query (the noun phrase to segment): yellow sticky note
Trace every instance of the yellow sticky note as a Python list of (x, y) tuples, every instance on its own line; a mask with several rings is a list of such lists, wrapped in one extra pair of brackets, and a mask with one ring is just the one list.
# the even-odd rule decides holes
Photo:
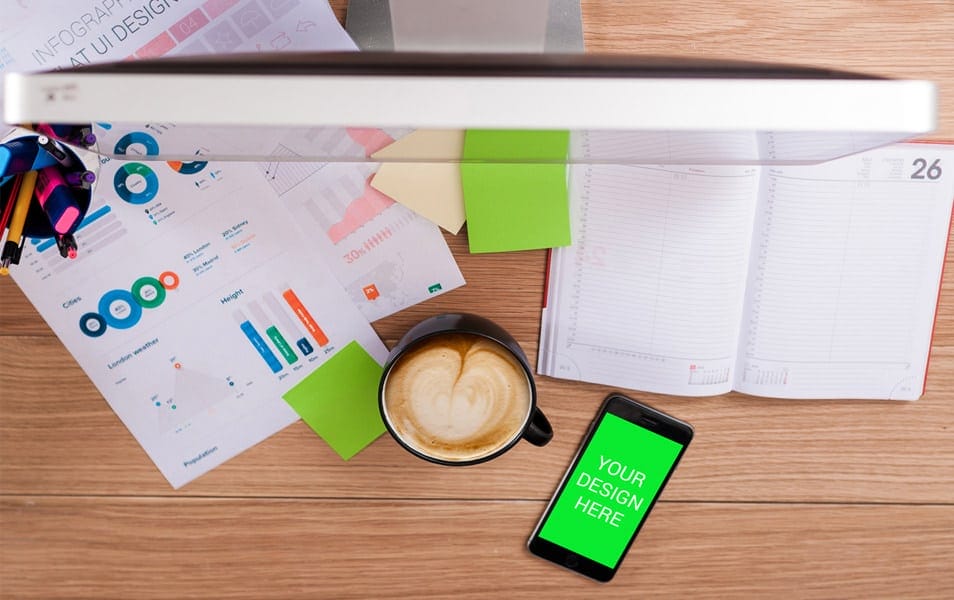
[(371, 186), (452, 233), (457, 234), (465, 221), (464, 202), (459, 165), (464, 143), (464, 130), (417, 130), (373, 154), (371, 158), (384, 161), (371, 182)]

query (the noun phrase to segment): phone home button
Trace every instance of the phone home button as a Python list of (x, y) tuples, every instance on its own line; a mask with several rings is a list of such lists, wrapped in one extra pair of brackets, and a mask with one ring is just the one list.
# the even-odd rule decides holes
[(579, 566), (579, 558), (576, 554), (568, 553), (564, 559), (564, 563), (567, 567), (571, 568), (575, 568)]

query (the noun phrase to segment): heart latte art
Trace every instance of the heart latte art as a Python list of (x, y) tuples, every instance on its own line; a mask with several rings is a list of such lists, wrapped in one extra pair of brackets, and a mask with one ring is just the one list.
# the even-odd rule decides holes
[(522, 366), (505, 347), (491, 340), (475, 335), (454, 333), (428, 338), (407, 353), (392, 367), (385, 382), (384, 403), (385, 414), (391, 427), (406, 444), (429, 456), (447, 461), (467, 461), (485, 457), (506, 446), (521, 433), (531, 409), (531, 393), (528, 378)]

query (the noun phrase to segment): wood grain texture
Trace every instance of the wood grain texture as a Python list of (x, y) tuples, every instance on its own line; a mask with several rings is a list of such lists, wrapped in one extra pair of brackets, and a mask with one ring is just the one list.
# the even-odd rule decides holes
[[(539, 377), (540, 403), (557, 431), (553, 443), (542, 449), (523, 444), (495, 462), (464, 469), (437, 467), (412, 458), (384, 436), (346, 464), (299, 422), (176, 492), (171, 489), (38, 314), (8, 278), (0, 283), (0, 598), (474, 598), (651, 597), (952, 598), (954, 586), (949, 576), (954, 543), (954, 252), (949, 249), (925, 395), (916, 402), (777, 401), (732, 394), (698, 400), (625, 391), (693, 423), (698, 435), (615, 582), (600, 586), (529, 557), (523, 544), (607, 388)], [(680, 3), (584, 0), (584, 27), (589, 51), (755, 59), (850, 69), (888, 76), (933, 79), (940, 90), (939, 127), (932, 139), (954, 139), (954, 1), (839, 0), (811, 3), (688, 0)], [(441, 311), (472, 311), (491, 317), (513, 333), (534, 361), (536, 354), (546, 255), (543, 251), (470, 256), (464, 234), (446, 237), (469, 284), (374, 324), (388, 346), (419, 319)], [(348, 2), (332, 0), (341, 20)]]
[[(20, 599), (218, 598), (222, 600), (267, 598), (454, 598), (461, 599), (567, 597), (633, 598), (637, 590), (653, 597), (693, 598), (758, 597), (839, 598), (912, 597), (929, 573), (946, 571), (954, 513), (945, 507), (927, 506), (674, 503), (661, 501), (616, 579), (609, 585), (596, 584), (530, 556), (523, 545), (544, 503), (506, 501), (318, 500), (202, 498), (198, 499), (12, 497), (0, 499), (0, 520), (11, 539), (0, 548), (0, 574)], [(943, 598), (954, 594), (954, 581), (941, 576), (930, 591)]]

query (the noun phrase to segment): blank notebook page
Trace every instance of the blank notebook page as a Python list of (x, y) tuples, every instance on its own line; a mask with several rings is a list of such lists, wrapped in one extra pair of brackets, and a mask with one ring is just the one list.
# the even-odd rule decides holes
[(937, 145), (907, 143), (810, 167), (767, 167), (763, 173), (750, 270), (736, 388), (756, 395), (805, 398), (879, 398), (914, 399), (921, 396), (950, 221), (954, 168), (951, 149)]
[(570, 172), (573, 246), (554, 250), (551, 259), (549, 305), (542, 324), (540, 370), (543, 374), (644, 390), (689, 395), (707, 395), (727, 391), (731, 385), (758, 181), (758, 168), (747, 167), (636, 166), (632, 165), (575, 165)]

